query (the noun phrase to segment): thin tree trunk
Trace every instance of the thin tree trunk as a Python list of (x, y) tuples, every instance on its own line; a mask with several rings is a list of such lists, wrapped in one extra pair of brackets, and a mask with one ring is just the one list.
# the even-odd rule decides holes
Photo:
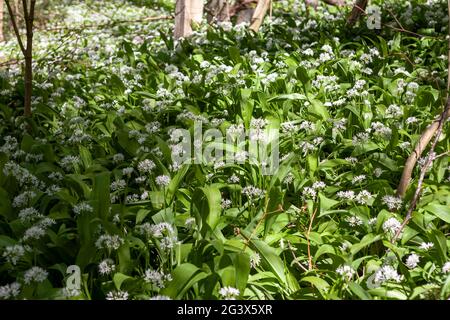
[(26, 47), (25, 47), (20, 34), (16, 18), (13, 9), (9, 0), (6, 0), (6, 3), (13, 27), (14, 32), (16, 36), (19, 46), (25, 59), (25, 68), (24, 85), (25, 89), (24, 96), (24, 115), (30, 118), (31, 114), (32, 84), (33, 77), (32, 62), (32, 50), (33, 28), (33, 23), (34, 19), (35, 9), (36, 0), (30, 0), (29, 8), (28, 5), (27, 0), (22, 0), (23, 10), (23, 15), (25, 23), (26, 31)]
[(250, 27), (251, 30), (258, 31), (269, 8), (271, 1), (272, 0), (259, 0), (255, 9), (252, 19)]
[(368, 0), (356, 0), (350, 15), (347, 20), (347, 24), (350, 26), (352, 26), (360, 19), (361, 15), (363, 15), (368, 4)]
[(207, 4), (206, 8), (207, 14), (207, 21), (210, 23), (216, 21), (222, 22), (225, 21), (229, 21), (230, 19), (230, 12), (229, 14), (230, 7), (228, 1), (229, 0), (212, 0)]
[(203, 13), (203, 0), (177, 0), (176, 4), (175, 15), (175, 20), (174, 37), (177, 39), (181, 37), (186, 37), (192, 34), (192, 22), (199, 23), (202, 21)]
[(27, 42), (25, 58), (25, 90), (24, 113), (27, 117), (31, 116), (31, 110), (32, 88), (33, 73), (32, 64), (32, 54), (33, 26), (36, 0), (31, 0), (29, 10), (27, 7), (27, 0), (23, 0), (23, 5), (25, 22), (26, 26), (26, 36)]
[(3, 0), (0, 0), (0, 42), (3, 42), (5, 39), (3, 30), (4, 28), (4, 4)]

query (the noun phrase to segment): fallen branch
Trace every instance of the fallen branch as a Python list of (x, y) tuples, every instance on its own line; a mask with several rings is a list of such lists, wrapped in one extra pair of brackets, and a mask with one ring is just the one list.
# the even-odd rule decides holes
[[(433, 154), (442, 132), (444, 124), (450, 113), (450, 97), (447, 98), (446, 106), (439, 120), (435, 138), (431, 147), (425, 163), (421, 170), (416, 191), (415, 192), (404, 221), (399, 229), (396, 233), (391, 242), (394, 243), (412, 217), (412, 213), (415, 209), (420, 198), (423, 181), (428, 170), (432, 163), (435, 158)], [(450, 70), (450, 64), (449, 67)]]

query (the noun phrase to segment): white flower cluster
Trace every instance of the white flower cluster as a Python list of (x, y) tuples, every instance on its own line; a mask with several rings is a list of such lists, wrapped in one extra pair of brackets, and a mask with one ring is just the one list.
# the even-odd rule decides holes
[(119, 290), (115, 291), (109, 291), (106, 297), (107, 300), (128, 300), (129, 296), (128, 292)]
[(383, 223), (382, 227), (384, 231), (384, 232), (389, 233), (392, 235), (396, 234), (400, 229), (401, 227), (401, 223), (396, 218), (392, 217), (388, 219)]
[(396, 269), (389, 265), (385, 265), (376, 271), (374, 279), (374, 282), (379, 285), (383, 283), (388, 281), (401, 282), (403, 277), (397, 273)]
[(393, 196), (387, 195), (382, 198), (382, 202), (386, 205), (387, 205), (390, 210), (400, 209), (401, 208), (403, 203), (401, 198)]
[(151, 173), (154, 168), (156, 167), (155, 163), (152, 160), (146, 159), (140, 162), (139, 162), (137, 167), (138, 167), (139, 172), (144, 173)]
[(170, 184), (171, 178), (169, 176), (165, 175), (159, 175), (161, 176), (157, 176), (155, 179), (156, 184), (161, 187), (166, 187)]
[(124, 242), (124, 240), (117, 235), (102, 234), (97, 240), (95, 244), (95, 245), (98, 249), (102, 249), (117, 250)]
[(161, 289), (165, 287), (165, 282), (168, 282), (172, 280), (172, 276), (169, 274), (164, 274), (164, 272), (157, 271), (155, 270), (148, 269), (145, 271), (144, 280), (147, 282), (152, 284), (157, 287)]
[(26, 250), (24, 246), (17, 244), (18, 245), (14, 245), (5, 247), (5, 249), (3, 253), (3, 257), (10, 263), (15, 266), (21, 258), (25, 255)]
[(420, 261), (420, 259), (418, 255), (414, 253), (411, 253), (407, 258), (406, 263), (405, 263), (408, 268), (413, 269), (417, 267), (417, 266)]
[(363, 224), (363, 221), (358, 217), (354, 215), (353, 216), (347, 217), (346, 218), (347, 224), (348, 222), (351, 227), (355, 227)]
[(102, 261), (101, 261), (98, 266), (99, 273), (103, 275), (107, 275), (110, 274), (115, 271), (116, 267), (113, 260), (111, 259), (106, 259)]
[(219, 291), (220, 296), (226, 300), (234, 300), (240, 295), (240, 291), (239, 290), (235, 288), (230, 286), (228, 286), (221, 288)]
[(247, 186), (242, 189), (242, 194), (246, 196), (251, 199), (258, 199), (263, 197), (265, 193), (265, 191), (258, 188), (254, 186)]
[(347, 281), (350, 281), (353, 277), (356, 272), (351, 266), (347, 265), (340, 265), (336, 270), (337, 273), (342, 276), (343, 279)]
[(20, 289), (21, 285), (19, 283), (15, 282), (13, 282), (13, 283), (2, 286), (0, 286), (0, 299), (6, 300), (8, 299), (17, 297), (20, 293)]
[(45, 189), (45, 184), (32, 174), (25, 168), (24, 168), (12, 161), (9, 161), (4, 165), (3, 172), (5, 176), (13, 176), (18, 182), (21, 187), (25, 187), (41, 189)]
[(76, 215), (79, 215), (83, 213), (91, 213), (95, 210), (94, 209), (91, 205), (84, 201), (77, 204), (73, 207), (73, 211), (74, 211)]
[(39, 219), (43, 217), (43, 215), (39, 213), (39, 211), (32, 207), (30, 207), (28, 208), (23, 209), (19, 212), (18, 216), (22, 223), (31, 222), (32, 222)]
[(24, 274), (24, 281), (26, 284), (30, 284), (32, 282), (42, 282), (47, 279), (48, 275), (48, 272), (41, 268), (42, 267), (34, 266), (26, 271)]

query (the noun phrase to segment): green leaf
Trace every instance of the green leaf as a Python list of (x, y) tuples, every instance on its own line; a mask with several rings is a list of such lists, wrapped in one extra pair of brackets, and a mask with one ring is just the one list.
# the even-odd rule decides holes
[(350, 250), (353, 256), (354, 255), (364, 248), (377, 241), (381, 239), (381, 236), (379, 235), (375, 235), (371, 233), (364, 236), (359, 243), (353, 244)]
[(326, 291), (329, 287), (330, 286), (328, 283), (328, 282), (321, 278), (313, 276), (306, 276), (301, 279), (301, 282), (307, 282), (309, 283), (321, 291)]
[(117, 290), (120, 290), (123, 282), (129, 279), (134, 279), (131, 277), (126, 275), (119, 272), (117, 273), (115, 273), (113, 277), (113, 281), (115, 285)]
[(277, 95), (267, 100), (269, 102), (275, 100), (307, 100), (307, 98), (305, 95), (297, 93), (293, 93), (289, 94), (285, 94)]
[(350, 282), (349, 285), (350, 290), (361, 299), (364, 300), (370, 300), (372, 299), (371, 295), (358, 284), (354, 282)]
[(208, 276), (207, 274), (200, 269), (194, 265), (189, 263), (185, 263), (176, 267), (172, 274), (172, 280), (168, 283), (167, 287), (161, 290), (161, 295), (166, 295), (174, 299), (181, 299), (185, 294), (192, 286)]
[(197, 224), (203, 237), (206, 237), (212, 234), (217, 225), (218, 224), (222, 208), (221, 207), (221, 194), (219, 189), (215, 187), (211, 186), (206, 186), (208, 187), (197, 188), (194, 192), (192, 196), (191, 212), (193, 213), (196, 219)]
[(259, 253), (264, 263), (284, 285), (287, 285), (287, 281), (285, 273), (284, 264), (280, 257), (276, 252), (274, 248), (271, 247), (263, 241), (254, 239), (250, 239), (251, 234), (245, 230), (241, 230), (243, 235), (250, 240), (249, 243), (253, 248), (255, 250)]
[(429, 204), (423, 208), (424, 210), (432, 213), (439, 218), (444, 221), (448, 223), (450, 223), (450, 206), (442, 205), (434, 203), (430, 203), (432, 204)]
[(110, 209), (111, 202), (110, 197), (110, 172), (103, 172), (95, 175), (94, 180), (93, 189), (91, 195), (91, 199), (94, 205), (94, 210), (96, 214), (101, 220), (106, 221), (108, 217)]
[(183, 165), (181, 169), (179, 169), (175, 175), (171, 180), (167, 188), (166, 193), (166, 202), (169, 206), (172, 202), (176, 192), (179, 188), (180, 184), (188, 171), (190, 167), (190, 165), (186, 164), (184, 165)]

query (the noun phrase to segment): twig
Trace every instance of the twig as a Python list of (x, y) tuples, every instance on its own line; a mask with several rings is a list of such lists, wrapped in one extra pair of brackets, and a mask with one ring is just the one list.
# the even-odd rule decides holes
[(312, 270), (313, 266), (312, 263), (312, 259), (310, 247), (310, 239), (309, 237), (312, 229), (312, 225), (316, 215), (318, 207), (316, 206), (315, 210), (314, 210), (310, 220), (309, 226), (306, 234), (307, 244), (308, 263), (309, 270)]
[(307, 270), (299, 261), (295, 254), (293, 249), (292, 248), (290, 241), (288, 241), (288, 248), (292, 255), (294, 259), (293, 262), (300, 267), (303, 271), (308, 272), (308, 268)]
[[(382, 27), (387, 27), (391, 29), (396, 31), (410, 34), (420, 38), (421, 38), (441, 39), (440, 37), (436, 37), (432, 36), (419, 34), (409, 30), (403, 28), (403, 27), (394, 15), (394, 18), (398, 24), (399, 24), (400, 28), (395, 27), (388, 24), (381, 23)], [(367, 14), (364, 9), (359, 6), (356, 3), (353, 8), (358, 12), (360, 12), (358, 17), (356, 18), (355, 23), (357, 19), (359, 19), (359, 16), (362, 15), (366, 16)], [(354, 21), (352, 24), (349, 20), (348, 24), (350, 25), (354, 24)]]
[(18, 28), (17, 23), (12, 10), (9, 0), (5, 0), (10, 17), (12, 25), (13, 25), (14, 32), (15, 34), (21, 50), (24, 56), (25, 54), (26, 56), (26, 50), (22, 41)]

